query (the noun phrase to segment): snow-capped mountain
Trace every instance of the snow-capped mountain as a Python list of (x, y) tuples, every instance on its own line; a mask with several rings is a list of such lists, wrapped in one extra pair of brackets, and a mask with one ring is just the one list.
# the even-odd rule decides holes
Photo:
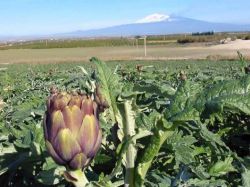
[(169, 20), (170, 16), (168, 15), (161, 14), (157, 13), (153, 14), (152, 14), (145, 17), (136, 21), (136, 23), (149, 23), (156, 22), (165, 21)]
[[(27, 39), (28, 40), (34, 39), (49, 38), (58, 38), (56, 39), (65, 38), (71, 38), (94, 37), (121, 37), (141, 35), (156, 35), (177, 34), (212, 31), (217, 32), (235, 32), (244, 31), (242, 32), (250, 31), (250, 24), (246, 25), (235, 24), (221, 23), (216, 23), (199, 20), (182, 17), (174, 16), (170, 16), (162, 14), (152, 14), (136, 21), (135, 23), (115, 26), (99, 29), (83, 30), (66, 33), (50, 35), (35, 36), (17, 37), (7, 37), (13, 40)], [(0, 37), (0, 41), (3, 40), (7, 40)]]
[(227, 32), (246, 31), (250, 31), (250, 25), (245, 25), (222, 23), (216, 23), (187, 18), (183, 17), (162, 15), (160, 14), (153, 14), (137, 21), (136, 23), (130, 24), (121, 25), (110, 27), (99, 29), (95, 29), (84, 31), (80, 31), (64, 34), (61, 36), (76, 37), (107, 37), (124, 36), (147, 35), (155, 35), (176, 34), (213, 31), (216, 32)]

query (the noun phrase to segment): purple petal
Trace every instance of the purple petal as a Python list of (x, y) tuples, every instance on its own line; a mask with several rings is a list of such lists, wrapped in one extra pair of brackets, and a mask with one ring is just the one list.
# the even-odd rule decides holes
[(78, 134), (78, 133), (80, 129), (82, 123), (83, 117), (82, 113), (79, 107), (75, 105), (71, 107), (67, 106), (64, 108), (62, 112), (66, 127), (70, 129), (74, 137), (75, 136)]
[(81, 128), (78, 135), (78, 142), (79, 142), (83, 152), (87, 155), (90, 153), (95, 145), (98, 134), (99, 128), (97, 124), (96, 126), (96, 121), (97, 121), (94, 115), (86, 115), (83, 120)]
[(49, 123), (47, 118), (48, 118), (47, 112), (45, 112), (45, 114), (43, 118), (43, 127), (45, 139), (46, 140), (50, 139), (49, 138), (47, 124)]
[(88, 157), (94, 157), (99, 149), (102, 141), (102, 132), (100, 128), (99, 131), (99, 132), (94, 146), (92, 150), (89, 154)]
[(51, 105), (50, 103), (51, 109), (52, 110), (63, 110), (63, 108), (67, 106), (71, 98), (72, 97), (68, 94), (63, 92), (61, 93), (60, 93), (54, 96), (51, 100)]
[(55, 139), (54, 144), (53, 144), (55, 149), (60, 156), (62, 158), (67, 161), (73, 160), (72, 159), (76, 154), (81, 152), (81, 148), (78, 143), (76, 139), (72, 134), (70, 130), (67, 128), (63, 129), (61, 129)]
[(58, 111), (54, 111), (51, 115), (51, 117), (47, 122), (47, 128), (49, 131), (48, 136), (49, 134), (49, 140), (52, 142), (54, 142), (54, 140), (57, 135), (59, 131), (60, 130), (64, 128), (65, 128), (65, 124), (62, 112), (59, 109)]
[(82, 97), (78, 95), (73, 95), (71, 98), (71, 99), (68, 105), (70, 106), (74, 106), (75, 105), (79, 107), (80, 109), (82, 101)]
[(82, 100), (81, 111), (83, 112), (84, 116), (87, 115), (92, 115), (94, 113), (93, 102), (90, 98), (87, 98)]
[(75, 155), (73, 159), (71, 160), (69, 164), (71, 168), (75, 170), (78, 169), (82, 169), (84, 167), (87, 160), (87, 158), (85, 154), (81, 153), (80, 153), (76, 155)]
[(49, 153), (54, 160), (57, 164), (61, 164), (61, 165), (65, 164), (65, 160), (64, 162), (63, 159), (61, 159), (57, 153), (55, 151), (53, 147), (50, 142), (46, 140), (46, 146)]
[(99, 117), (98, 104), (95, 102), (93, 102), (93, 106), (94, 114), (97, 119), (99, 119)]

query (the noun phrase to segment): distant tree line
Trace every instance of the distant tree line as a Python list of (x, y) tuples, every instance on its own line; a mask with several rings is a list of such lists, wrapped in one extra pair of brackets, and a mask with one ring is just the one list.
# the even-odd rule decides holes
[(192, 33), (192, 36), (197, 36), (210, 35), (214, 35), (214, 31), (210, 31), (206, 32), (196, 32)]

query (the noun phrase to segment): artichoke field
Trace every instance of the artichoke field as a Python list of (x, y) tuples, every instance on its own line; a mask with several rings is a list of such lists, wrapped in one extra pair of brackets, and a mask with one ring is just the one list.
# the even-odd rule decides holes
[(138, 187), (142, 186), (151, 187), (167, 186), (171, 187), (186, 186), (202, 187), (219, 186), (237, 186), (250, 187), (250, 181), (250, 75), (246, 70), (250, 65), (241, 55), (239, 61), (231, 61), (211, 62), (207, 61), (141, 62), (111, 62), (105, 63), (93, 57), (87, 64), (38, 65), (28, 69), (27, 65), (17, 65), (9, 66), (7, 70), (0, 72), (0, 183), (3, 186), (66, 186), (117, 187), (121, 186)]

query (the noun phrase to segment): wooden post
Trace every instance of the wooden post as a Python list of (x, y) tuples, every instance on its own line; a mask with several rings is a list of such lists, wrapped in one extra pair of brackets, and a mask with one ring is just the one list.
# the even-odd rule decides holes
[(147, 56), (147, 52), (146, 41), (146, 35), (144, 38), (144, 52), (145, 58)]

